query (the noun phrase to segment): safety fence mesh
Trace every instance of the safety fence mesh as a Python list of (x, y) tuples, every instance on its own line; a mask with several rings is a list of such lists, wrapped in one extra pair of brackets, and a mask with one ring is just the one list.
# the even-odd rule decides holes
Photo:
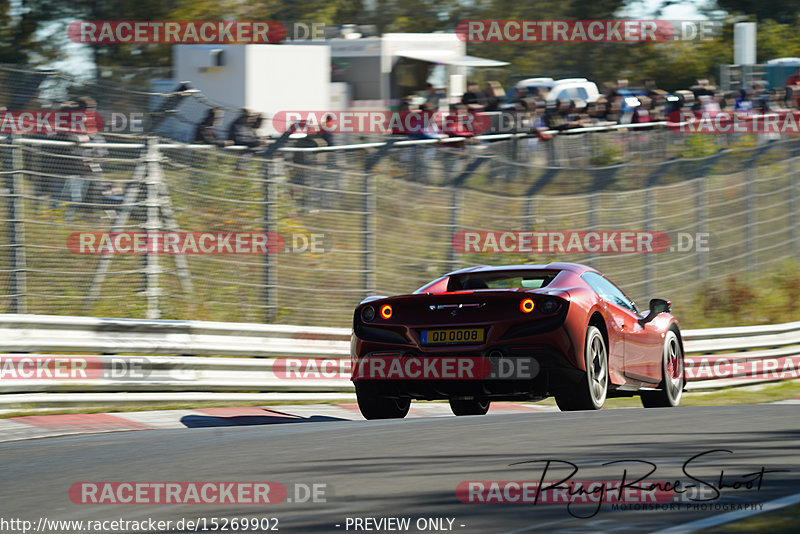
[[(2, 180), (0, 198), (0, 312), (190, 319), (344, 326), (350, 322), (353, 307), (366, 295), (407, 293), (449, 270), (469, 265), (563, 261), (587, 263), (607, 274), (643, 306), (650, 297), (670, 298), (679, 309), (711, 282), (744, 273), (757, 274), (786, 260), (800, 259), (798, 145), (795, 140), (773, 142), (684, 162), (593, 168), (539, 166), (506, 159), (495, 144), (487, 148), (422, 145), (380, 152), (381, 148), (276, 151), (270, 155), (207, 146), (166, 143), (152, 137), (128, 143), (61, 143), (47, 139), (6, 138), (0, 145)], [(670, 247), (659, 253), (557, 250), (528, 253), (508, 252), (490, 246), (465, 252), (453, 247), (454, 234), (487, 231), (569, 232), (614, 231), (662, 232), (669, 236)], [(74, 248), (85, 233), (150, 232), (271, 233), (281, 235), (285, 246), (273, 253), (231, 253), (227, 248), (208, 253), (84, 254)], [(511, 180), (503, 169), (515, 169)]]

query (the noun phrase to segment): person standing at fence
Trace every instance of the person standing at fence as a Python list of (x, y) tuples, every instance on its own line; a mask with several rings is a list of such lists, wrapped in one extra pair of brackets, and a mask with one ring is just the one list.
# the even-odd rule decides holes
[(461, 103), (470, 111), (483, 111), (487, 104), (487, 97), (479, 88), (478, 84), (472, 81), (469, 81), (467, 87), (467, 91), (462, 96)]
[[(112, 206), (122, 203), (123, 199), (123, 188), (109, 181), (104, 180), (103, 170), (100, 161), (108, 155), (108, 150), (103, 147), (92, 146), (81, 149), (81, 153), (86, 160), (86, 165), (91, 175), (88, 180), (82, 201), (87, 209)], [(85, 96), (77, 99), (76, 104), (79, 112), (85, 114), (88, 127), (86, 134), (90, 143), (105, 143), (106, 139), (98, 130), (97, 117), (97, 102), (91, 97)]]
[(422, 109), (425, 111), (435, 112), (438, 111), (440, 103), (440, 97), (435, 87), (430, 83), (426, 83), (425, 101), (422, 105)]
[(794, 73), (785, 80), (784, 86), (786, 98), (790, 106), (796, 109), (800, 108), (800, 66)]
[[(252, 149), (266, 145), (266, 141), (262, 140), (258, 135), (256, 130), (259, 120), (260, 114), (243, 107), (240, 114), (229, 127), (228, 138), (234, 146), (243, 146)], [(241, 172), (249, 158), (241, 157), (237, 162), (235, 169), (237, 172)]]
[[(46, 175), (42, 178), (47, 182), (46, 189), (49, 193), (53, 202), (54, 209), (57, 201), (66, 201), (70, 203), (67, 209), (68, 219), (73, 216), (75, 209), (75, 204), (83, 201), (89, 182), (88, 178), (92, 173), (87, 161), (85, 150), (78, 144), (90, 141), (88, 135), (62, 131), (48, 136), (51, 140), (69, 142), (69, 145), (57, 146), (44, 150), (47, 156), (43, 158), (43, 170)], [(80, 111), (79, 105), (73, 101), (63, 102), (58, 111), (74, 113)]]
[(193, 142), (198, 143), (214, 145), (220, 147), (232, 145), (234, 141), (227, 139), (221, 139), (217, 133), (217, 129), (221, 123), (224, 115), (224, 110), (219, 107), (208, 108), (208, 110), (202, 121), (196, 126)]

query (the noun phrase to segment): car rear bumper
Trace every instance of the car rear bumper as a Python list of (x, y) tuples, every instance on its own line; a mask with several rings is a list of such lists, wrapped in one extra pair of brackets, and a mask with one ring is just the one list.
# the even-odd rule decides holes
[[(388, 397), (428, 400), (456, 398), (489, 398), (495, 400), (541, 399), (552, 394), (555, 389), (566, 387), (580, 379), (583, 372), (570, 363), (561, 350), (553, 346), (541, 345), (534, 347), (495, 347), (482, 351), (427, 354), (408, 350), (393, 356), (380, 351), (355, 358), (352, 381), (358, 386), (363, 386)], [(490, 363), (490, 371), (483, 376), (477, 375), (464, 376), (457, 373), (445, 379), (434, 372), (418, 377), (402, 373), (388, 373), (378, 374), (363, 371), (377, 358), (383, 359), (390, 363), (396, 363), (397, 369), (405, 369), (412, 360), (434, 363), (446, 359), (478, 361), (483, 360)], [(422, 368), (418, 364), (414, 369)]]

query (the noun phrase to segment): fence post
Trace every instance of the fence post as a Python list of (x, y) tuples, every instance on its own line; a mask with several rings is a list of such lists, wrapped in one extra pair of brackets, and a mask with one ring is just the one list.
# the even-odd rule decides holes
[[(697, 225), (698, 233), (706, 233), (707, 215), (706, 211), (707, 205), (705, 181), (706, 177), (701, 177), (697, 179)], [(702, 281), (707, 279), (707, 255), (698, 249), (696, 252), (698, 275), (698, 279)]]
[(798, 234), (798, 224), (800, 224), (797, 212), (798, 208), (798, 187), (800, 184), (798, 177), (797, 160), (800, 155), (800, 145), (795, 145), (790, 162), (789, 185), (790, 234), (792, 255), (797, 259), (800, 254), (800, 237)]
[(368, 172), (363, 172), (363, 191), (364, 195), (363, 206), (363, 221), (362, 225), (363, 239), (363, 281), (365, 297), (374, 295), (376, 290), (375, 277), (375, 234), (376, 192), (375, 176)]
[[(652, 220), (654, 215), (655, 205), (653, 201), (653, 185), (648, 184), (645, 194), (645, 206), (644, 210), (645, 216), (645, 231), (652, 236), (653, 228)], [(648, 299), (653, 297), (655, 291), (653, 286), (654, 274), (654, 262), (653, 253), (644, 253), (645, 265), (645, 293)]]
[(159, 161), (160, 155), (157, 144), (157, 138), (148, 136), (146, 161), (147, 165), (146, 184), (146, 196), (147, 218), (145, 225), (145, 229), (148, 236), (145, 257), (145, 275), (146, 283), (147, 319), (160, 319), (160, 296), (159, 275), (161, 271), (159, 264), (158, 251), (150, 251), (151, 243), (158, 243), (158, 238), (153, 235), (161, 229), (160, 216), (160, 194), (159, 187), (161, 170)]
[(754, 175), (753, 165), (748, 165), (745, 175), (745, 244), (746, 252), (745, 259), (745, 269), (749, 271), (753, 271), (757, 270), (755, 251), (755, 232), (754, 228), (755, 224), (755, 203), (753, 187)]
[[(271, 236), (276, 232), (276, 212), (277, 198), (274, 181), (271, 176), (272, 157), (268, 156), (262, 163), (264, 184), (264, 210), (263, 217), (264, 231)], [(264, 257), (264, 293), (265, 313), (264, 320), (268, 323), (274, 321), (277, 315), (277, 281), (276, 262), (273, 254), (267, 251)]]
[(448, 263), (450, 272), (458, 269), (459, 265), (459, 261), (453, 242), (453, 237), (459, 228), (461, 207), (463, 204), (463, 191), (460, 186), (456, 185), (451, 186), (451, 197), (450, 218), (449, 225), (450, 231), (448, 251)]
[[(595, 191), (590, 194), (589, 203), (587, 231), (595, 231), (597, 228), (597, 199), (601, 198)], [(590, 253), (585, 262), (590, 266), (595, 267), (594, 262), (597, 256), (594, 254)]]
[(12, 297), (9, 313), (27, 313), (26, 295), (27, 291), (24, 226), (23, 171), (23, 163), (22, 146), (14, 143), (11, 135), (8, 140), (12, 143), (11, 154), (11, 173), (7, 175), (8, 202), (7, 211), (7, 218), (9, 222), (10, 268), (10, 286)]

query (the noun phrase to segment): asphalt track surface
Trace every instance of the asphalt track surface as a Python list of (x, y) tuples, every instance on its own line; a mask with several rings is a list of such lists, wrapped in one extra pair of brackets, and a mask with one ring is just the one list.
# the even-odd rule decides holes
[[(279, 532), (442, 532), (483, 533), (539, 532), (658, 532), (727, 512), (731, 505), (762, 503), (800, 493), (800, 413), (796, 405), (754, 405), (671, 409), (624, 409), (596, 412), (503, 414), (467, 417), (439, 417), (384, 421), (320, 421), (275, 425), (275, 418), (251, 418), (241, 426), (142, 431), (59, 437), (0, 443), (0, 518), (30, 519), (35, 526), (41, 518), (65, 520), (161, 519), (170, 520), (206, 518), (278, 518)], [(761, 489), (724, 489), (721, 497), (711, 503), (728, 507), (717, 509), (616, 510), (604, 503), (591, 518), (595, 503), (568, 508), (563, 504), (469, 504), (458, 501), (455, 490), (461, 481), (500, 480), (540, 480), (542, 463), (521, 463), (548, 459), (574, 462), (580, 471), (571, 480), (620, 480), (623, 465), (602, 466), (612, 460), (647, 460), (658, 468), (647, 480), (689, 480), (681, 469), (692, 456), (715, 449), (731, 450), (701, 456), (688, 464), (691, 475), (717, 485), (721, 470), (726, 483), (754, 478), (744, 476), (762, 469), (789, 471), (764, 473)], [(71, 502), (67, 490), (78, 481), (277, 481), (288, 487), (291, 500), (294, 484), (325, 484), (325, 503), (284, 502), (270, 505), (82, 505)], [(411, 518), (409, 530), (347, 528), (347, 518), (387, 518)], [(417, 530), (418, 518), (453, 518), (452, 529)], [(567, 473), (552, 466), (545, 479), (552, 480)], [(642, 463), (629, 464), (631, 475), (646, 473)], [(186, 532), (173, 526), (168, 532)]]

